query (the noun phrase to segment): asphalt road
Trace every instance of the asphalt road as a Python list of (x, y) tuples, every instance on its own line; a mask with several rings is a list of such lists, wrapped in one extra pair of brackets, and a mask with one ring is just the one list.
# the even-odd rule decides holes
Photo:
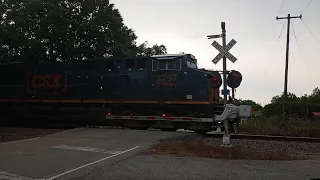
[[(79, 128), (47, 136), (43, 138), (0, 144), (0, 179), (30, 179), (68, 179), (83, 169), (89, 169), (92, 167), (100, 167), (99, 163), (106, 161), (109, 163), (122, 159), (129, 155), (146, 150), (151, 145), (155, 143), (160, 139), (181, 135), (186, 133), (177, 132), (142, 131), (110, 129), (99, 129)], [(104, 166), (101, 168), (108, 168)]]
[(236, 161), (220, 160), (197, 158), (179, 158), (155, 156), (143, 155), (142, 153), (152, 145), (161, 139), (190, 134), (182, 132), (143, 131), (125, 130), (99, 129), (81, 128), (50, 135), (42, 138), (16, 142), (0, 144), (0, 179), (15, 180), (19, 179), (23, 180), (44, 179), (52, 180), (57, 179), (61, 180), (70, 179), (84, 180), (91, 179), (157, 179), (223, 179), (307, 179), (312, 177), (316, 177), (320, 178), (320, 161), (298, 161), (284, 162), (250, 161)]

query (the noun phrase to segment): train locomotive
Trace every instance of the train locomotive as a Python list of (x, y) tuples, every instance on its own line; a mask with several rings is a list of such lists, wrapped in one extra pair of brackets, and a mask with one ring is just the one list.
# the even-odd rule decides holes
[(215, 115), (223, 113), (223, 105), (219, 100), (219, 88), (222, 83), (221, 75), (216, 71), (197, 68), (197, 59), (191, 54), (168, 54), (166, 55), (156, 55), (149, 57), (132, 57), (120, 58), (115, 57), (100, 59), (96, 59), (61, 62), (27, 62), (4, 63), (0, 65), (0, 83), (1, 87), (0, 102), (3, 117), (11, 116), (23, 118), (27, 114), (63, 117), (76, 117), (75, 119), (83, 118), (89, 121), (138, 129), (158, 128), (162, 130), (173, 131), (183, 128), (199, 132), (205, 132), (213, 130), (213, 119)]

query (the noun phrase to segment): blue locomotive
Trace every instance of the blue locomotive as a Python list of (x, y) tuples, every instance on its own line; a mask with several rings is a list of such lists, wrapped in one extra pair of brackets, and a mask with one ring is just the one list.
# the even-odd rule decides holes
[[(219, 100), (219, 88), (222, 82), (219, 72), (197, 68), (197, 60), (192, 54), (173, 54), (171, 55), (156, 55), (149, 57), (134, 57), (97, 59), (65, 62), (5, 63), (0, 65), (0, 83), (1, 87), (0, 100), (3, 114), (8, 115), (43, 114), (49, 114), (53, 116), (72, 115), (82, 116), (92, 120), (106, 121), (105, 115), (121, 117), (160, 117), (211, 118), (221, 110), (222, 106)], [(133, 120), (129, 118), (119, 118), (118, 123), (131, 127), (148, 127), (155, 126), (153, 122)], [(186, 123), (179, 122), (174, 125), (170, 124), (171, 129), (186, 128)], [(211, 129), (210, 122), (205, 129)]]

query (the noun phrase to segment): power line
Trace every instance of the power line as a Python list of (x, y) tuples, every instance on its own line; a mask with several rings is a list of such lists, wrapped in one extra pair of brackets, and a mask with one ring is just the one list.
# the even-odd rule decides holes
[[(297, 38), (293, 24), (292, 20), (291, 22), (292, 24), (292, 28), (294, 33), (294, 37), (296, 41), (298, 47), (301, 53), (301, 56), (304, 61), (304, 62), (308, 59), (303, 56), (303, 52), (301, 47)], [(313, 84), (316, 84), (313, 82), (315, 82), (310, 73), (310, 70), (307, 63), (305, 63), (309, 76)]]
[(292, 19), (291, 22), (293, 31), (293, 35), (295, 38), (297, 42), (297, 37), (295, 31), (293, 24), (293, 23)]
[[(267, 69), (270, 67), (271, 61), (273, 58), (275, 54), (277, 49), (277, 44), (278, 46), (281, 37), (283, 33), (283, 31), (285, 27), (285, 24), (282, 28), (282, 29), (279, 36), (278, 37), (276, 44), (274, 47), (272, 54), (268, 61), (268, 65), (266, 69), (265, 67), (261, 80), (263, 80), (266, 74)], [(260, 92), (259, 89), (260, 85), (258, 88), (258, 91), (256, 91), (257, 93)]]
[[(282, 22), (278, 20), (278, 21), (281, 25), (286, 27), (286, 25), (282, 23)], [(291, 33), (293, 32), (291, 32), (289, 33), (292, 35), (295, 35)]]
[(283, 0), (281, 6), (281, 7), (278, 13), (279, 15), (281, 13), (285, 4), (286, 0)]
[[(277, 46), (282, 35), (283, 31), (285, 27), (286, 26), (283, 26), (279, 36), (277, 40), (276, 46), (275, 46), (272, 54), (268, 62), (269, 62), (268, 67), (270, 66), (271, 61), (273, 58), (277, 48), (275, 47)], [(263, 75), (263, 79), (265, 75), (266, 70)]]
[(309, 6), (310, 4), (313, 0), (310, 0), (306, 7), (305, 8), (302, 13), (303, 14)]
[(316, 36), (309, 27), (304, 21), (304, 20), (301, 19), (301, 20), (303, 23), (314, 37), (319, 44), (320, 44), (320, 42)]

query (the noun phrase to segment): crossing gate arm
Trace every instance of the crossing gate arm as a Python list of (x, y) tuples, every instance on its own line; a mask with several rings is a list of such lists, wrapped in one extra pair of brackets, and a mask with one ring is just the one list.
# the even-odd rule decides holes
[(215, 115), (215, 121), (234, 120), (232, 119), (241, 118), (246, 118), (250, 117), (251, 113), (250, 111), (251, 107), (251, 106), (246, 105), (242, 105), (238, 106), (231, 104), (226, 104), (226, 107), (225, 107), (223, 112), (222, 115)]
[(175, 121), (184, 122), (188, 121), (199, 122), (211, 122), (213, 121), (212, 118), (202, 118), (184, 117), (171, 117), (153, 116), (122, 116), (110, 115), (106, 115), (106, 120), (114, 120), (119, 119), (126, 120), (149, 121)]

